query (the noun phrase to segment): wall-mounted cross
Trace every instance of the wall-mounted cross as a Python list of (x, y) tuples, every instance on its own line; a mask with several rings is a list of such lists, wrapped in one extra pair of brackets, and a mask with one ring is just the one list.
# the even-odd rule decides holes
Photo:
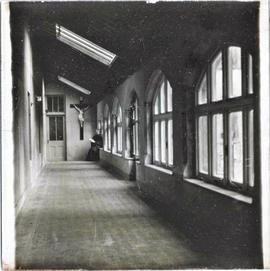
[(81, 102), (79, 103), (81, 104), (70, 104), (70, 108), (75, 108), (78, 113), (79, 113), (78, 118), (80, 125), (80, 140), (83, 140), (84, 138), (84, 113), (89, 109), (89, 105), (85, 104)]

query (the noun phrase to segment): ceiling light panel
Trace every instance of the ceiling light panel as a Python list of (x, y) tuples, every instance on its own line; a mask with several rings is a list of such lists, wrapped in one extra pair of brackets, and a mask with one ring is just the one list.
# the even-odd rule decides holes
[(58, 76), (58, 80), (75, 89), (87, 95), (90, 95), (91, 93), (92, 92), (84, 88), (69, 80), (61, 76)]
[(63, 27), (58, 24), (56, 24), (56, 38), (62, 42), (87, 55), (104, 64), (110, 67), (117, 57), (116, 55), (105, 49), (86, 39)]

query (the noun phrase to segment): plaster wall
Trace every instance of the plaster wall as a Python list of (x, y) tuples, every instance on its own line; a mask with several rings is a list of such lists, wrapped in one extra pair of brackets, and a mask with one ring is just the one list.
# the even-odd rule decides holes
[(16, 213), (18, 213), (28, 191), (34, 183), (43, 166), (42, 151), (42, 132), (43, 134), (41, 114), (42, 104), (36, 102), (35, 96), (38, 95), (38, 91), (41, 86), (41, 80), (37, 77), (34, 83), (34, 74), (37, 68), (35, 64), (32, 50), (31, 39), (27, 26), (25, 26), (22, 33), (23, 46), (22, 49), (22, 56), (20, 65), (16, 66), (15, 71), (16, 78), (14, 77), (13, 87), (14, 91), (14, 133), (15, 155), (15, 195)]

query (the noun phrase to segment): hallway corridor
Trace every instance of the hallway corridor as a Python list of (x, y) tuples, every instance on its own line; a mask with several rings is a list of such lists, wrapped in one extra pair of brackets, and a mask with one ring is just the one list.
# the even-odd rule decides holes
[(270, 221), (269, 217), (270, 195), (270, 162), (269, 81), (265, 76), (269, 68), (265, 51), (261, 46), (264, 27), (260, 25), (264, 9), (260, 1), (157, 1), (152, 6), (146, 1), (3, 1), (2, 10), (3, 69), (1, 94), (2, 198), (2, 257), (3, 269), (81, 269), (85, 270), (168, 269), (208, 268), (213, 269), (252, 269), (270, 266)]
[(192, 251), (188, 240), (179, 233), (175, 227), (164, 221), (138, 196), (135, 184), (115, 177), (103, 169), (97, 163), (85, 162), (60, 162), (47, 165), (40, 176), (36, 186), (31, 190), (17, 219), (17, 247), (16, 251), (17, 263), (17, 268), (32, 268), (45, 269), (56, 268), (61, 269), (65, 268), (104, 269), (136, 269), (140, 268), (147, 269), (182, 268), (202, 266), (202, 259)]

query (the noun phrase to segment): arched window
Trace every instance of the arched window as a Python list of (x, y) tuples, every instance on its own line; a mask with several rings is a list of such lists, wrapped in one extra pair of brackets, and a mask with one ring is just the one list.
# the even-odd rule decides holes
[(202, 179), (216, 183), (234, 190), (248, 191), (250, 187), (254, 186), (254, 118), (253, 69), (252, 56), (242, 48), (234, 46), (230, 46), (218, 52), (207, 68), (197, 89), (196, 101), (197, 145), (196, 149), (197, 159), (197, 176)]
[(163, 75), (162, 78), (157, 86), (153, 100), (152, 107), (153, 131), (152, 136), (153, 134), (153, 163), (162, 166), (169, 167), (173, 165), (173, 133), (172, 110), (172, 89), (167, 79)]
[(103, 117), (104, 125), (104, 149), (108, 151), (112, 150), (111, 149), (111, 118), (108, 105), (106, 105), (104, 109), (104, 119)]
[(113, 122), (114, 132), (114, 152), (120, 154), (122, 154), (122, 110), (120, 104), (116, 98), (115, 113)]

